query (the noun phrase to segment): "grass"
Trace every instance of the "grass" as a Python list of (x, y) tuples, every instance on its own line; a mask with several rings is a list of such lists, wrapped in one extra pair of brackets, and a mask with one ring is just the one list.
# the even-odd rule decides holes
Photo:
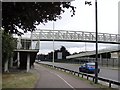
[[(51, 69), (51, 70), (55, 70), (60, 72), (71, 76), (78, 79), (81, 80), (96, 87), (96, 88), (101, 88), (102, 90), (119, 90), (114, 88), (110, 88), (107, 86), (101, 84), (100, 83), (96, 84), (93, 81), (88, 80), (86, 78), (79, 77), (75, 75), (60, 70), (58, 70), (52, 67), (51, 68), (45, 65), (42, 65), (43, 66)], [(41, 65), (41, 64), (40, 64)]]
[(36, 75), (32, 73), (20, 72), (16, 72), (18, 73), (3, 73), (2, 78), (2, 86), (3, 90), (5, 88), (34, 88), (35, 84), (37, 80), (38, 79)]
[(0, 90), (2, 87), (2, 74), (0, 72)]

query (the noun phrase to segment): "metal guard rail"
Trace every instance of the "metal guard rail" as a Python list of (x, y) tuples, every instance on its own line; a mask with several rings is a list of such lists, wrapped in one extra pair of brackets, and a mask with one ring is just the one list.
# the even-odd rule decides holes
[[(58, 69), (63, 70), (66, 72), (67, 71), (71, 73), (72, 74), (77, 75), (75, 74), (79, 75), (77, 76), (82, 75), (82, 79), (84, 76), (87, 76), (87, 80), (89, 80), (89, 77), (93, 78), (93, 83), (95, 79), (95, 76), (89, 75), (85, 73), (75, 71), (64, 68), (56, 66), (53, 67)], [(120, 82), (114, 80), (110, 80), (102, 77), (98, 77), (98, 80), (105, 81), (103, 82), (108, 82), (109, 84), (110, 89), (112, 86), (112, 84), (120, 86)], [(40, 64), (50, 66), (48, 67), (52, 67), (54, 66), (52, 65), (47, 64), (39, 63)]]

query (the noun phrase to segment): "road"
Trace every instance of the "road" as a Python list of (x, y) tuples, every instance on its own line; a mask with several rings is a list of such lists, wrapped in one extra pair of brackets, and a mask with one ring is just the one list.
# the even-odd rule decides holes
[[(103, 67), (100, 67), (100, 71), (101, 70), (99, 74), (98, 75), (99, 77), (103, 77), (109, 79), (118, 81), (118, 70), (115, 70)], [(61, 67), (63, 67), (71, 70), (78, 71), (80, 70), (78, 69), (79, 67), (78, 63), (77, 65), (73, 64), (61, 63), (54, 63), (54, 65)], [(39, 62), (42, 63), (48, 64), (52, 65), (52, 62)], [(94, 75), (94, 74), (93, 73), (93, 75)]]
[[(94, 88), (94, 89), (95, 90), (96, 87), (97, 90), (98, 90), (98, 88), (87, 82), (83, 80), (81, 80), (72, 76), (73, 75), (67, 75), (69, 74), (62, 73), (59, 71), (44, 67), (43, 66), (39, 64), (35, 64), (35, 69), (37, 72), (39, 76), (39, 79), (37, 83), (36, 84), (35, 88), (67, 88), (71, 90), (77, 90), (76, 88)], [(94, 90), (92, 89), (90, 89), (92, 90)], [(101, 90), (100, 88), (99, 90)]]

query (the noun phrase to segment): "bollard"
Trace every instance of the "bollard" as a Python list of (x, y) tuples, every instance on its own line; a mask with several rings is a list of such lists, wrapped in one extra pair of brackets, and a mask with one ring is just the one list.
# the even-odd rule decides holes
[(109, 86), (111, 89), (111, 81), (109, 81)]
[(83, 75), (82, 73), (82, 77), (83, 79)]
[(94, 76), (93, 78), (93, 83), (94, 81)]
[(87, 79), (88, 81), (89, 77), (87, 74)]
[(74, 74), (75, 76), (75, 71)]

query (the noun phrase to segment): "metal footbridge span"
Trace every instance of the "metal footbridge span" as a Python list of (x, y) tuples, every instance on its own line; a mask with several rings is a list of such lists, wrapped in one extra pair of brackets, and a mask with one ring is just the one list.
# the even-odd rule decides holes
[[(20, 38), (23, 39), (35, 41), (54, 41), (52, 40), (57, 41), (62, 41), (77, 42), (90, 42), (95, 43), (96, 41), (96, 36), (95, 32), (91, 32), (79, 31), (75, 31), (59, 30), (47, 30), (43, 29), (45, 30), (37, 30), (31, 33), (30, 36), (31, 37), (24, 37)], [(120, 44), (120, 34), (116, 34), (102, 33), (98, 33), (98, 43), (107, 43), (116, 44)]]

